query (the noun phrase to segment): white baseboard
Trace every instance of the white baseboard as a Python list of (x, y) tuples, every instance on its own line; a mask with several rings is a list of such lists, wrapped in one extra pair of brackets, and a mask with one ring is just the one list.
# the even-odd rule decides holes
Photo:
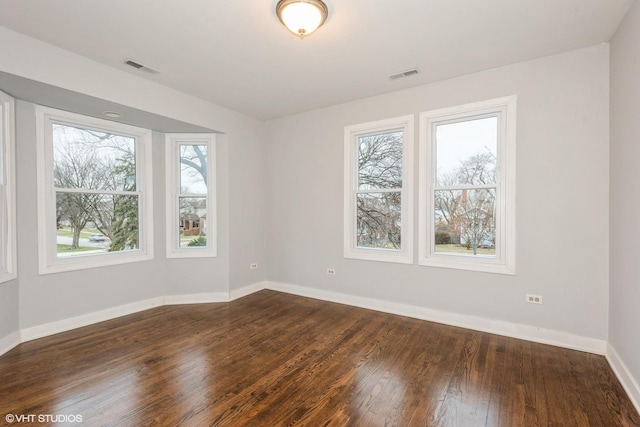
[(0, 340), (0, 356), (4, 354), (20, 344), (20, 331), (16, 331), (1, 339)]
[(7, 351), (20, 342), (24, 342), (66, 331), (163, 305), (207, 303), (232, 301), (264, 289), (268, 289), (348, 305), (460, 327), (582, 351), (603, 355), (608, 354), (606, 341), (538, 327), (442, 311), (421, 307), (311, 288), (283, 283), (263, 281), (233, 290), (228, 293), (220, 292), (186, 295), (165, 296), (111, 308), (46, 324), (24, 329), (20, 332), (18, 341), (13, 335), (0, 340), (0, 354)]
[(607, 347), (606, 357), (612, 369), (620, 381), (627, 394), (638, 412), (640, 413), (640, 386), (634, 378), (621, 358), (613, 346), (608, 342)]
[(394, 314), (485, 332), (546, 344), (602, 355), (606, 354), (606, 341), (572, 334), (560, 331), (473, 316), (441, 311), (427, 308), (339, 293), (277, 282), (266, 282), (266, 288), (277, 291), (333, 302)]
[(214, 292), (210, 293), (193, 294), (181, 295), (172, 295), (163, 297), (163, 305), (195, 304), (205, 303), (228, 302), (229, 300), (229, 294), (226, 292)]
[(67, 331), (123, 316), (163, 305), (163, 298), (160, 297), (151, 299), (114, 307), (98, 311), (33, 327), (22, 329), (20, 334), (21, 342), (24, 342)]
[(221, 302), (227, 302), (258, 291), (265, 288), (265, 282), (260, 282), (229, 292), (218, 292), (184, 295), (168, 295), (110, 308), (32, 327), (23, 329), (0, 340), (0, 356), (21, 343), (82, 327), (164, 305), (193, 304)]
[(233, 301), (256, 292), (266, 289), (267, 283), (269, 283), (265, 281), (263, 281), (248, 285), (238, 289), (234, 289), (229, 292), (229, 301)]

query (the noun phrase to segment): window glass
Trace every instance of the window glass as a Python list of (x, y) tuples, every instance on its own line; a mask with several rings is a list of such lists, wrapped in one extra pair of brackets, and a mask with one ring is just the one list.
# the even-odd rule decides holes
[[(403, 136), (402, 130), (360, 136), (357, 138), (358, 152), (358, 191), (356, 191), (357, 221), (357, 246), (362, 247), (396, 250), (401, 249), (401, 204)], [(376, 192), (381, 189), (389, 190), (393, 189), (399, 191), (387, 192)]]
[(207, 201), (206, 197), (179, 197), (179, 228), (180, 232), (179, 243), (179, 247), (199, 247), (206, 246), (207, 242), (206, 222), (207, 218)]
[(436, 190), (434, 198), (435, 221), (434, 226), (435, 239), (434, 246), (436, 253), (495, 256), (496, 234), (495, 214), (496, 210), (496, 197), (495, 188), (485, 189)]
[(57, 255), (65, 257), (118, 251), (135, 250), (139, 248), (139, 217), (136, 170), (135, 138), (63, 124), (53, 123), (53, 172), (56, 195), (56, 205)]
[(207, 194), (207, 145), (201, 145), (197, 144), (189, 145), (180, 145), (180, 164), (181, 168), (180, 181), (180, 194)]
[[(494, 256), (496, 239), (495, 215), (496, 209), (496, 187), (485, 187), (496, 183), (497, 139), (497, 116), (481, 118), (471, 118), (451, 123), (439, 124), (435, 125), (435, 154), (436, 184), (434, 190), (434, 249), (436, 253)], [(486, 188), (473, 188), (479, 185)]]
[(388, 192), (386, 193), (361, 193), (357, 195), (357, 247), (389, 249), (394, 251), (401, 248), (401, 192)]
[(440, 124), (436, 126), (436, 186), (447, 186), (459, 184), (484, 184), (495, 183), (496, 177), (497, 142), (497, 117), (484, 118), (461, 121), (447, 124)]
[(403, 141), (403, 132), (400, 130), (387, 133), (383, 133), (363, 136), (358, 137), (358, 183), (359, 189), (364, 190), (390, 188), (402, 188), (402, 163)]

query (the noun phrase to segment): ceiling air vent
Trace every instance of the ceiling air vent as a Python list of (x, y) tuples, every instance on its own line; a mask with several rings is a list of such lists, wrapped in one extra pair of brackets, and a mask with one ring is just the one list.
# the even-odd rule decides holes
[(139, 63), (131, 59), (123, 59), (123, 63), (127, 65), (137, 69), (143, 71), (153, 74), (155, 74), (159, 73), (159, 71), (152, 68)]
[(417, 74), (419, 73), (418, 69), (411, 69), (407, 70), (392, 74), (388, 76), (390, 80), (394, 80), (406, 77)]

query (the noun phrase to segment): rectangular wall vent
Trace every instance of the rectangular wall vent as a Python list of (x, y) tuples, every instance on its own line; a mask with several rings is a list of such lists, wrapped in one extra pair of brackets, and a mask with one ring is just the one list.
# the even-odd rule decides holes
[(392, 74), (388, 76), (390, 80), (394, 80), (406, 77), (420, 73), (418, 69), (410, 69), (408, 70), (407, 70)]
[(124, 62), (125, 64), (133, 67), (139, 69), (143, 68), (144, 66), (138, 63), (131, 60), (125, 60)]
[(133, 60), (128, 58), (127, 58), (123, 60), (123, 63), (127, 65), (137, 69), (143, 71), (153, 74), (156, 74), (160, 72), (150, 67), (148, 67)]

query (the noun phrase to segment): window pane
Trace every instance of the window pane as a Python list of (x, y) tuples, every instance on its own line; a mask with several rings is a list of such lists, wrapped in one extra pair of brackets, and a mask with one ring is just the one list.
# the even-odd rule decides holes
[(496, 233), (495, 221), (496, 201), (496, 189), (448, 190), (435, 190), (434, 204), (435, 208), (435, 222), (434, 226), (435, 238), (435, 253), (449, 253), (469, 255), (495, 255)]
[(206, 228), (207, 199), (204, 197), (179, 197), (179, 247), (198, 247), (207, 245)]
[(207, 194), (207, 145), (180, 145), (180, 161), (181, 165), (180, 186), (180, 194)]
[(138, 209), (138, 196), (102, 194), (56, 192), (57, 256), (60, 257), (132, 250), (138, 249), (139, 244)]
[(87, 189), (116, 191), (120, 190), (131, 191), (136, 191), (136, 168), (135, 139), (130, 137), (53, 123), (54, 186), (58, 188)]
[(401, 248), (401, 192), (392, 192), (390, 193), (377, 193), (357, 194), (357, 246), (367, 248), (380, 248), (397, 250)]
[(402, 166), (403, 132), (399, 130), (372, 135), (358, 136), (358, 188), (362, 190), (373, 189), (389, 189), (402, 187)]
[(436, 186), (450, 186), (462, 184), (480, 185), (485, 184), (492, 184), (496, 182), (497, 134), (497, 117), (489, 117), (436, 126)]

